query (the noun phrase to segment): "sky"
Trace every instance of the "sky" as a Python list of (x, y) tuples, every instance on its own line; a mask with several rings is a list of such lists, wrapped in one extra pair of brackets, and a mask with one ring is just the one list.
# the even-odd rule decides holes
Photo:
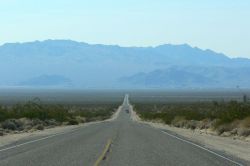
[(248, 0), (181, 0), (35, 0), (0, 0), (0, 44), (15, 42), (22, 42), (51, 39), (68, 39), (90, 43), (101, 44), (112, 44), (124, 46), (154, 46), (162, 44), (184, 44), (184, 43), (204, 49), (211, 49), (217, 52), (223, 53), (231, 57), (243, 57), (250, 58), (250, 1)]

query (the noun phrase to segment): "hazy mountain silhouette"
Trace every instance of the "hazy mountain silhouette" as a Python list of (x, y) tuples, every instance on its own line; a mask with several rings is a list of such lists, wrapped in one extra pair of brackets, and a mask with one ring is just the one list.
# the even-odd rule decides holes
[(145, 87), (150, 88), (154, 87), (177, 88), (216, 88), (220, 87), (227, 88), (236, 88), (237, 85), (240, 85), (242, 87), (249, 87), (250, 77), (249, 78), (250, 68), (240, 68), (218, 67), (201, 67), (203, 66), (195, 67), (180, 67), (174, 66), (176, 67), (171, 67), (166, 69), (158, 70), (153, 71), (148, 73), (138, 73), (134, 75), (128, 77), (124, 77), (120, 79), (120, 81), (132, 87)]
[[(250, 87), (243, 82), (249, 78), (250, 74), (247, 72), (250, 67), (250, 60), (245, 58), (230, 58), (223, 54), (208, 50), (204, 50), (197, 48), (193, 48), (186, 44), (180, 45), (175, 45), (167, 44), (155, 47), (123, 47), (112, 45), (90, 44), (68, 40), (47, 40), (42, 42), (38, 41), (23, 43), (8, 43), (0, 46), (0, 85), (4, 86), (25, 84), (33, 85), (40, 84), (33, 80), (45, 79), (35, 76), (42, 75), (59, 75), (70, 80), (73, 87), (80, 87), (84, 88), (93, 87), (99, 88), (126, 87), (130, 87), (134, 85), (138, 87), (145, 87), (150, 86), (155, 87), (178, 87), (182, 86), (187, 87), (219, 87), (223, 86), (235, 88), (236, 84)], [(44, 83), (43, 86), (49, 86), (53, 83)], [(232, 83), (228, 82), (229, 77)]]

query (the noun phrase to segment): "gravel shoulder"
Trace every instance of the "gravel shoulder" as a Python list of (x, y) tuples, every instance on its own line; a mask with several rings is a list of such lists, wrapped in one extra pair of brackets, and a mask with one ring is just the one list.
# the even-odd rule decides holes
[(225, 152), (225, 153), (242, 159), (250, 162), (250, 138), (247, 138), (243, 140), (232, 138), (234, 137), (225, 137), (214, 135), (211, 134), (213, 133), (208, 133), (197, 130), (193, 130), (174, 127), (167, 125), (161, 123), (153, 122), (142, 121), (138, 115), (137, 116), (136, 112), (132, 111), (131, 116), (132, 120), (137, 121), (137, 122), (147, 124), (153, 127), (170, 131), (187, 138), (188, 139), (203, 145), (208, 148)]
[(41, 130), (36, 130), (25, 132), (17, 133), (13, 133), (2, 136), (0, 136), (0, 148), (11, 144), (14, 144), (22, 140), (31, 139), (39, 137), (45, 137), (47, 136), (65, 132), (69, 132), (78, 128), (89, 126), (89, 125), (94, 124), (101, 123), (107, 121), (111, 121), (115, 120), (118, 116), (121, 110), (121, 108), (120, 106), (114, 114), (113, 114), (111, 118), (103, 121), (97, 121), (85, 123), (77, 125), (66, 125), (58, 126)]

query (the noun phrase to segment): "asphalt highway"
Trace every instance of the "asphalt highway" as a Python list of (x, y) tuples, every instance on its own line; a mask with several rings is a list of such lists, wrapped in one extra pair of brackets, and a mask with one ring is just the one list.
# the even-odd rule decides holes
[(180, 165), (201, 166), (217, 166), (244, 165), (244, 162), (226, 155), (220, 152), (216, 152), (178, 136), (172, 133), (158, 129), (153, 128), (147, 125), (136, 122), (131, 119), (131, 114), (132, 108), (126, 95), (119, 114), (115, 120), (111, 121), (107, 121), (79, 128), (68, 132), (36, 139), (32, 140), (25, 140), (14, 145), (0, 148), (0, 166), (85, 166), (96, 166), (100, 165), (109, 166), (176, 166)]

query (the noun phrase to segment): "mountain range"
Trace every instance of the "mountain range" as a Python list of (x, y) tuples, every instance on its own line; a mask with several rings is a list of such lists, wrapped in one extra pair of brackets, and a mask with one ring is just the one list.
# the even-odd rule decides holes
[(0, 47), (0, 86), (17, 86), (40, 87), (56, 86), (57, 87), (84, 88), (234, 88), (237, 86), (244, 88), (250, 88), (250, 60), (246, 58), (231, 58), (221, 53), (217, 53), (211, 50), (203, 50), (196, 47), (192, 47), (186, 44), (178, 45), (167, 44), (154, 47), (124, 47), (113, 45), (90, 44), (68, 40), (48, 40), (44, 41), (39, 41), (23, 43), (6, 43)]

